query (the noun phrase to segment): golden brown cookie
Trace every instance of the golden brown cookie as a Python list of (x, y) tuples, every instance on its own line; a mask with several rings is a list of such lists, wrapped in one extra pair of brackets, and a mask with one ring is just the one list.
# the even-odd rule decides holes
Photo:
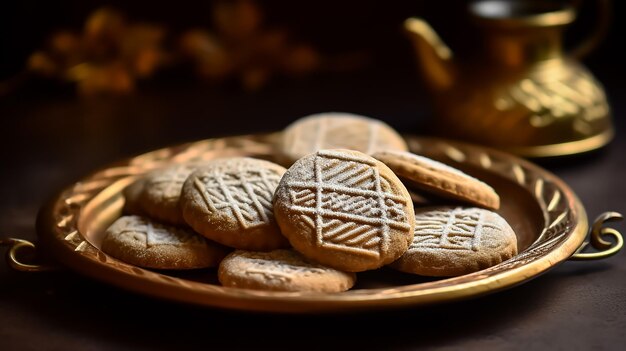
[(291, 164), (303, 156), (322, 149), (349, 149), (371, 154), (377, 151), (387, 149), (408, 151), (406, 142), (396, 131), (382, 121), (349, 113), (330, 112), (311, 115), (297, 120), (290, 125), (284, 130), (280, 147), (281, 157), (286, 164)]
[(407, 187), (414, 187), (443, 197), (466, 202), (491, 209), (498, 209), (500, 205), (500, 198), (491, 186), (454, 168), (434, 160), (407, 152), (387, 150), (373, 154), (373, 156), (387, 165), (403, 180), (407, 182)]
[(405, 252), (413, 237), (414, 222), (413, 205), (408, 191), (391, 170), (382, 163), (369, 156), (357, 151), (347, 150), (320, 150), (297, 161), (285, 174), (281, 180), (274, 197), (274, 213), (282, 231), (294, 248), (310, 259), (341, 270), (355, 272), (378, 268), (395, 260)]
[(207, 163), (184, 163), (174, 165), (163, 169), (153, 171), (145, 177), (144, 186), (140, 197), (141, 207), (147, 215), (154, 219), (165, 223), (177, 225), (185, 224), (180, 205), (180, 196), (183, 185), (188, 176), (199, 167)]
[(102, 251), (118, 259), (131, 264), (142, 267), (160, 269), (190, 269), (212, 267), (216, 267), (228, 252), (228, 249), (216, 243), (211, 242), (189, 230), (161, 224), (144, 217), (136, 216), (122, 216), (107, 229), (102, 244)]
[(471, 273), (495, 265), (508, 259), (517, 254), (517, 241), (515, 233), (506, 220), (494, 212), (480, 208), (470, 207), (429, 207), (416, 209), (415, 237), (407, 252), (389, 266), (405, 272), (428, 276), (454, 276)]
[(129, 185), (123, 190), (124, 202), (123, 213), (131, 215), (143, 215), (144, 211), (141, 205), (140, 197), (143, 191), (144, 185), (144, 178), (140, 178), (135, 181)]
[(314, 292), (324, 292), (328, 293), (345, 291), (351, 288), (356, 280), (356, 274), (344, 272), (309, 261), (298, 253), (292, 250), (281, 249), (268, 252), (255, 252), (238, 250), (228, 255), (221, 263), (218, 272), (218, 278), (222, 285), (232, 287), (262, 290), (281, 291)]
[(231, 247), (248, 250), (265, 251), (288, 246), (287, 240), (282, 236), (274, 218), (272, 207), (272, 198), (276, 187), (285, 170), (282, 166), (266, 161), (252, 158), (239, 157), (227, 159), (216, 160), (190, 175), (183, 187), (181, 203), (185, 221), (199, 233), (210, 239)]

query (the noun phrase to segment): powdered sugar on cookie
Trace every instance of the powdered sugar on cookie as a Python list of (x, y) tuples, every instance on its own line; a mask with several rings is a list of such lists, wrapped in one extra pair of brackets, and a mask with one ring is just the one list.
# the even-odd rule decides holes
[(219, 270), (219, 281), (226, 286), (255, 289), (279, 291), (339, 292), (347, 290), (353, 286), (357, 278), (353, 273), (347, 273), (315, 263), (309, 261), (293, 250), (276, 250), (269, 252), (254, 252), (238, 250), (232, 253), (222, 261)]
[(389, 149), (396, 150), (407, 150), (407, 145), (403, 138), (389, 126), (381, 121), (358, 115), (347, 113), (332, 112), (317, 114), (301, 118), (286, 128), (283, 134), (281, 149), (283, 156), (292, 162), (312, 152), (324, 149), (333, 149), (337, 148), (354, 150), (369, 154), (381, 150)]
[[(376, 266), (403, 252), (412, 236), (413, 227), (412, 214), (412, 205), (409, 194), (399, 181), (384, 165), (370, 157), (356, 151), (340, 150), (321, 150), (300, 160), (290, 168), (281, 181), (275, 196), (274, 207), (282, 230), (294, 247), (323, 263), (348, 270), (359, 270), (362, 264)], [(325, 259), (325, 256), (334, 254), (354, 258), (355, 262), (354, 267), (349, 263), (350, 259), (341, 260)]]
[(414, 239), (406, 253), (391, 266), (406, 272), (435, 276), (451, 276), (469, 273), (497, 264), (511, 257), (517, 253), (517, 241), (514, 231), (504, 219), (494, 212), (479, 208), (447, 207), (435, 207), (416, 209), (416, 222)]
[(184, 217), (187, 223), (204, 236), (229, 246), (241, 249), (260, 250), (273, 249), (286, 246), (286, 240), (280, 233), (273, 216), (272, 202), (273, 194), (285, 169), (271, 162), (249, 158), (234, 158), (215, 161), (190, 175), (183, 188), (182, 205)]
[(491, 186), (450, 166), (434, 160), (407, 152), (387, 150), (375, 153), (373, 156), (387, 165), (402, 179), (407, 182), (407, 186), (415, 188), (441, 196), (493, 209), (499, 208), (500, 202), (499, 196)]
[(226, 249), (219, 245), (208, 241), (197, 234), (189, 230), (161, 224), (144, 217), (136, 216), (125, 216), (120, 218), (107, 229), (102, 246), (103, 251), (121, 260), (144, 267), (164, 269), (186, 269), (216, 266), (226, 254)]

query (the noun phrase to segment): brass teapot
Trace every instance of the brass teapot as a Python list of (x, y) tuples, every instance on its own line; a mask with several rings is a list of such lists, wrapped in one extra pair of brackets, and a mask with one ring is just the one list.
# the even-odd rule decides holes
[[(610, 141), (614, 134), (609, 108), (603, 88), (588, 70), (579, 63), (580, 58), (590, 51), (607, 30), (607, 20), (601, 20), (595, 32), (574, 51), (565, 54), (563, 47), (563, 30), (576, 19), (577, 9), (573, 4), (532, 1), (483, 0), (471, 3), (468, 12), (473, 22), (480, 30), (483, 46), (476, 59), (459, 62), (430, 26), (421, 18), (409, 18), (403, 24), (415, 47), (419, 65), (428, 88), (433, 94), (433, 102), (437, 114), (435, 124), (445, 135), (487, 145), (528, 157), (547, 157), (574, 154), (597, 149)], [(599, 0), (598, 14), (608, 15), (608, 1)]]

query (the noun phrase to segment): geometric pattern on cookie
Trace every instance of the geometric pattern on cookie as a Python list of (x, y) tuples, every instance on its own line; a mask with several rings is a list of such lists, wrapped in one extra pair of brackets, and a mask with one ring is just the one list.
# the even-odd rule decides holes
[(468, 209), (456, 208), (450, 211), (442, 211), (444, 210), (426, 212), (416, 216), (416, 223), (414, 240), (410, 246), (409, 251), (421, 248), (439, 248), (447, 250), (458, 250), (477, 251), (479, 247), (481, 233), (486, 228), (500, 231), (504, 230), (495, 223), (489, 223), (484, 221), (485, 212), (474, 209)]
[(447, 198), (466, 202), (491, 209), (498, 209), (500, 205), (499, 196), (491, 186), (452, 167), (434, 160), (408, 152), (385, 150), (372, 155), (384, 163), (409, 185), (424, 191)]
[(163, 269), (178, 269), (201, 268), (215, 266), (226, 255), (226, 250), (219, 245), (212, 243), (195, 233), (189, 230), (161, 224), (144, 217), (136, 216), (124, 216), (115, 221), (107, 230), (102, 245), (102, 250), (119, 259), (139, 266)]
[(198, 177), (194, 177), (194, 185), (197, 191), (201, 193), (210, 212), (228, 211), (232, 213), (241, 227), (245, 229), (267, 224), (272, 214), (272, 203), (273, 191), (281, 178), (279, 173), (265, 169), (250, 169), (243, 167), (238, 167), (226, 172), (207, 172)]
[(317, 244), (321, 246), (379, 257), (383, 248), (387, 246), (390, 239), (390, 229), (409, 230), (410, 226), (406, 221), (403, 208), (407, 200), (401, 196), (384, 191), (386, 180), (381, 178), (377, 169), (372, 161), (330, 151), (319, 151), (314, 160), (315, 180), (307, 182), (292, 181), (287, 183), (294, 210), (302, 212), (302, 218), (316, 233)]
[(351, 288), (356, 280), (356, 274), (344, 272), (309, 261), (294, 250), (281, 249), (268, 252), (257, 252), (237, 250), (227, 256), (221, 263), (218, 272), (218, 276), (222, 285), (232, 287), (263, 290), (280, 291), (342, 292)]
[(281, 151), (287, 162), (291, 163), (308, 154), (323, 149), (349, 149), (359, 151), (368, 154), (381, 150), (390, 149), (407, 151), (407, 144), (400, 135), (388, 125), (378, 120), (353, 114), (332, 112), (316, 114), (299, 119), (286, 128), (284, 132), (281, 147)]
[(450, 276), (464, 274), (483, 269), (508, 259), (517, 254), (517, 240), (514, 232), (506, 220), (494, 212), (480, 208), (448, 207), (435, 207), (416, 209), (416, 222), (414, 239), (406, 253), (391, 266), (407, 272), (435, 276)]
[(255, 250), (265, 250), (285, 246), (286, 240), (280, 233), (273, 216), (272, 200), (274, 191), (285, 169), (271, 162), (249, 158), (229, 158), (231, 159), (216, 160), (205, 167), (191, 174), (183, 187), (183, 215), (187, 223), (200, 233), (211, 239), (235, 248)]
[[(310, 156), (312, 162), (309, 176), (286, 176), (282, 191), (283, 196), (275, 198), (279, 206), (281, 202), (288, 205), (288, 211), (292, 218), (296, 218), (300, 229), (313, 235), (314, 247), (328, 254), (343, 254), (358, 257), (365, 261), (377, 262), (388, 259), (389, 249), (397, 246), (397, 241), (408, 245), (407, 238), (412, 237), (412, 205), (406, 189), (394, 183), (388, 172), (381, 173), (380, 162), (361, 153), (333, 150), (321, 150)], [(297, 235), (291, 235), (292, 245), (298, 249)], [(329, 265), (338, 267), (336, 262), (319, 261)], [(340, 267), (352, 271), (354, 268)]]

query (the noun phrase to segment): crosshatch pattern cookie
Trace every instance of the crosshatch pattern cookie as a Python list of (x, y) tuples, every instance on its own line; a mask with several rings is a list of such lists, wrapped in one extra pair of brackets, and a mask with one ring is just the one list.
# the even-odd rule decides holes
[(188, 269), (212, 267), (216, 267), (228, 252), (226, 248), (218, 244), (210, 242), (192, 231), (184, 229), (157, 223), (147, 218), (138, 216), (122, 216), (107, 229), (102, 245), (102, 250), (109, 255), (131, 264), (142, 267), (160, 269)]
[(356, 280), (356, 274), (344, 272), (309, 261), (295, 251), (282, 249), (269, 252), (254, 252), (238, 250), (228, 255), (221, 263), (218, 272), (219, 281), (225, 286), (251, 289), (276, 291), (321, 292), (329, 293), (346, 291), (352, 287)]
[(382, 163), (360, 152), (349, 150), (321, 150), (297, 161), (283, 176), (274, 197), (274, 213), (283, 233), (289, 240), (293, 247), (310, 259), (341, 270), (355, 272), (373, 269), (392, 262), (405, 252), (413, 237), (414, 221), (413, 206), (409, 193), (392, 171)]
[(349, 149), (359, 151), (368, 154), (381, 150), (389, 149), (408, 151), (407, 144), (401, 136), (388, 125), (381, 121), (353, 114), (352, 113), (320, 113), (299, 119), (285, 129), (281, 145), (281, 152), (285, 163), (291, 164), (303, 156), (322, 149)]
[(500, 205), (500, 198), (493, 188), (487, 184), (459, 170), (434, 160), (407, 152), (403, 152), (387, 150), (375, 153), (373, 156), (384, 163), (396, 173), (399, 177), (407, 182), (407, 186), (414, 187), (448, 198), (466, 202), (491, 209), (498, 209)]
[(412, 243), (407, 251), (396, 261), (391, 264), (392, 267), (405, 272), (428, 276), (454, 276), (471, 273), (495, 265), (508, 259), (517, 254), (517, 242), (515, 233), (506, 220), (494, 212), (480, 208), (446, 207), (416, 208), (416, 216), (415, 235)]
[(186, 163), (171, 166), (162, 170), (154, 171), (147, 175), (144, 182), (144, 188), (140, 197), (142, 208), (150, 217), (163, 222), (176, 225), (185, 224), (182, 214), (180, 204), (180, 199), (182, 187), (187, 177), (195, 170), (206, 163)]
[(208, 238), (228, 246), (241, 249), (265, 251), (288, 246), (286, 238), (282, 236), (274, 218), (272, 207), (272, 196), (285, 170), (282, 166), (263, 160), (242, 157), (216, 160), (190, 175), (183, 187), (181, 204), (185, 221), (195, 230)]

